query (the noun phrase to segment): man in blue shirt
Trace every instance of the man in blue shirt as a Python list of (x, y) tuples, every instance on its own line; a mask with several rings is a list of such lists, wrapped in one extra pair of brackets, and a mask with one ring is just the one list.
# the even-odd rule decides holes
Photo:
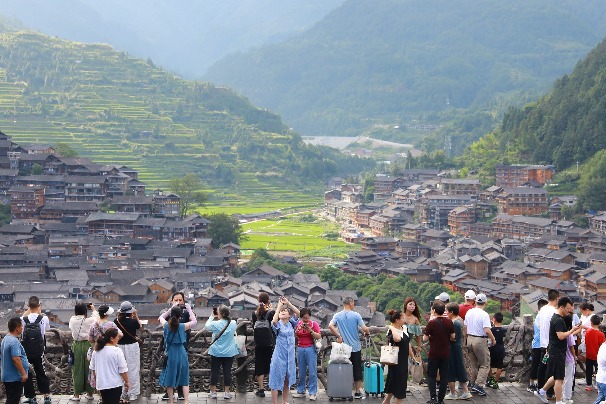
[(23, 328), (21, 318), (14, 317), (9, 320), (8, 325), (9, 333), (2, 340), (0, 347), (1, 359), (1, 379), (5, 387), (6, 393), (6, 404), (19, 404), (23, 391), (23, 384), (27, 381), (29, 364), (26, 355), (25, 350), (18, 339), (22, 332)]
[(354, 397), (358, 399), (362, 399), (363, 379), (362, 359), (361, 350), (361, 345), (359, 335), (359, 328), (366, 334), (369, 334), (369, 329), (364, 323), (360, 314), (352, 310), (355, 304), (354, 299), (350, 297), (346, 297), (343, 301), (344, 310), (335, 314), (329, 324), (329, 329), (337, 338), (337, 342), (341, 343), (343, 342), (352, 347), (350, 359), (352, 363), (353, 367), (354, 382), (356, 391)]

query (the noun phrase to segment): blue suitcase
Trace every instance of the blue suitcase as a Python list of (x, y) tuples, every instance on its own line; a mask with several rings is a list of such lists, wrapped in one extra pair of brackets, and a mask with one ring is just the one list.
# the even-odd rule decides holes
[(366, 356), (364, 364), (364, 389), (367, 396), (372, 395), (376, 397), (379, 396), (384, 397), (384, 371), (382, 365), (379, 363), (371, 361), (370, 350), (370, 337), (365, 338), (366, 352)]
[(369, 361), (364, 363), (364, 388), (367, 396), (370, 395), (384, 397), (384, 373), (382, 365), (379, 363)]

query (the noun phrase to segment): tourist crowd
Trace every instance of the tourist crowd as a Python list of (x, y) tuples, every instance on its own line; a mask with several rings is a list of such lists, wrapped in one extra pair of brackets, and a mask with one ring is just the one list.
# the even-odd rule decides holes
[[(420, 327), (424, 319), (414, 298), (405, 299), (401, 310), (389, 310), (386, 342), (397, 349), (397, 359), (387, 364), (383, 404), (401, 403), (408, 392), (409, 366), (419, 366), (427, 358), (426, 383), (430, 397), (429, 404), (439, 404), (446, 400), (468, 400), (475, 394), (485, 397), (487, 386), (498, 390), (505, 356), (503, 314), (495, 313), (491, 316), (486, 312), (487, 296), (469, 289), (462, 304), (451, 302), (449, 293), (441, 293), (432, 303), (425, 328)], [(596, 404), (606, 399), (606, 331), (590, 303), (580, 305), (581, 317), (573, 314), (573, 301), (550, 289), (547, 300), (540, 299), (534, 325), (529, 391), (545, 403), (554, 396), (556, 404), (572, 403), (575, 381), (574, 375), (577, 361), (584, 360), (586, 369), (585, 390), (598, 392)], [(73, 341), (69, 354), (74, 391), (69, 401), (93, 400), (93, 393), (98, 390), (103, 404), (121, 404), (136, 400), (140, 392), (140, 356), (138, 330), (143, 326), (133, 305), (125, 300), (111, 321), (115, 309), (105, 304), (96, 309), (92, 303), (77, 303), (69, 323)], [(255, 346), (255, 373), (258, 397), (265, 397), (265, 376), (274, 404), (288, 402), (291, 386), (297, 386), (292, 398), (308, 397), (313, 402), (318, 394), (318, 352), (322, 345), (319, 323), (311, 319), (310, 308), (297, 308), (283, 296), (273, 305), (266, 292), (258, 295), (259, 304), (252, 317)], [(39, 391), (44, 397), (44, 404), (51, 404), (50, 385), (44, 367), (45, 333), (50, 327), (48, 318), (42, 313), (40, 300), (33, 295), (23, 316), (9, 319), (8, 332), (1, 343), (2, 377), (9, 404), (18, 403), (24, 393), (26, 404), (37, 404), (32, 371)], [(167, 389), (163, 399), (174, 402), (175, 398), (189, 402), (189, 372), (188, 349), (190, 331), (197, 323), (196, 317), (182, 292), (175, 292), (169, 302), (171, 307), (158, 318), (163, 330), (162, 370), (157, 383)], [(231, 400), (232, 368), (235, 357), (244, 355), (229, 308), (223, 305), (215, 308), (204, 327), (213, 333), (208, 353), (210, 360), (210, 399), (216, 398), (222, 371), (223, 399)], [(353, 391), (350, 397), (361, 398), (366, 394), (360, 334), (369, 335), (370, 331), (354, 308), (354, 299), (348, 297), (343, 300), (343, 309), (335, 314), (328, 325), (337, 343), (347, 345)]]

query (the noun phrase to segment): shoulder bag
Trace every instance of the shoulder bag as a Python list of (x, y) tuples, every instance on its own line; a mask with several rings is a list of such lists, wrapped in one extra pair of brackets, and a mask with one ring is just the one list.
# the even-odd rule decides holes
[(142, 346), (143, 342), (138, 336), (134, 335), (133, 335), (129, 332), (126, 329), (121, 323), (119, 319), (116, 319), (118, 327), (120, 328), (120, 330), (127, 334), (127, 335), (136, 341), (139, 345), (140, 346)]
[(380, 363), (383, 365), (388, 365), (390, 366), (398, 364), (399, 347), (391, 344), (389, 340), (391, 332), (391, 329), (388, 333), (388, 344), (381, 347)]

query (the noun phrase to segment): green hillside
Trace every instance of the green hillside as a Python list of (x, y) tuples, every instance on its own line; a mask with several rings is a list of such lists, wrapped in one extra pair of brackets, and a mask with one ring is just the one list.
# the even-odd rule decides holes
[(356, 134), (374, 124), (403, 124), (415, 118), (423, 123), (436, 123), (460, 109), (474, 108), (480, 105), (503, 103), (503, 99), (514, 102), (529, 92), (540, 95), (558, 77), (572, 68), (606, 33), (606, 3), (598, 0), (579, 2), (554, 2), (550, 0), (514, 0), (503, 2), (491, 0), (430, 1), (404, 0), (387, 0), (376, 2), (349, 0), (303, 34), (290, 40), (228, 57), (211, 67), (205, 78), (217, 83), (225, 83), (246, 95), (254, 102), (278, 112), (291, 126), (305, 134), (335, 135)]
[(140, 178), (152, 187), (163, 186), (168, 179), (192, 172), (197, 174), (216, 191), (215, 196), (235, 190), (265, 199), (270, 194), (285, 194), (290, 189), (317, 194), (312, 188), (327, 176), (359, 171), (373, 162), (343, 156), (333, 149), (305, 146), (298, 134), (288, 130), (277, 115), (256, 107), (230, 90), (202, 82), (185, 81), (154, 66), (152, 62), (133, 58), (106, 45), (93, 45), (66, 41), (27, 31), (13, 32), (6, 31), (0, 34), (0, 129), (19, 143), (66, 143), (78, 150), (81, 155), (101, 163), (126, 164), (140, 171)]
[(561, 173), (555, 178), (561, 188), (567, 192), (575, 192), (577, 187), (585, 208), (596, 209), (604, 209), (604, 192), (606, 188), (606, 118), (606, 40), (604, 40), (582, 60), (577, 64), (573, 72), (558, 79), (549, 93), (534, 103), (529, 104), (522, 108), (512, 108), (505, 116), (499, 128), (471, 145), (460, 159), (466, 167), (479, 170), (480, 174), (488, 177), (493, 175), (495, 165), (501, 163), (533, 163), (554, 164)]

